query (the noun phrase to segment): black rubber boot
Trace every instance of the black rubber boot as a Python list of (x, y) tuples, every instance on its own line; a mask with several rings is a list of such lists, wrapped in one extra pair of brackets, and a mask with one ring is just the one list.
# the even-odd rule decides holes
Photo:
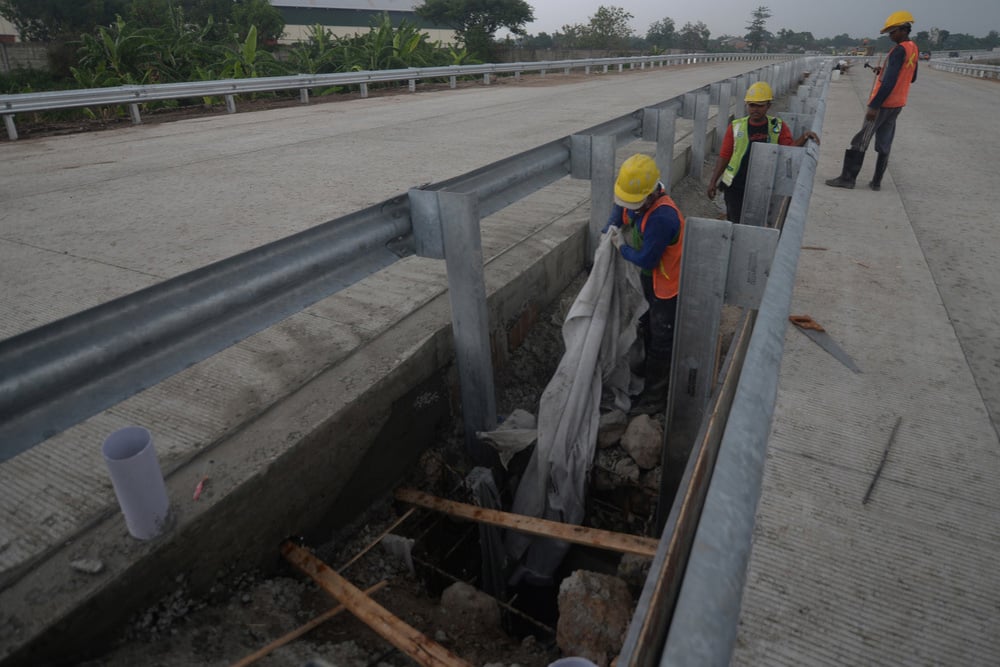
[(825, 182), (828, 186), (852, 189), (855, 187), (856, 178), (862, 167), (864, 160), (864, 152), (848, 148), (845, 152), (844, 161), (841, 175), (834, 179), (830, 179)]
[(645, 365), (645, 388), (642, 393), (637, 404), (631, 409), (630, 414), (634, 415), (645, 414), (650, 415), (664, 412), (668, 395), (670, 376), (670, 360), (663, 360), (647, 357)]
[(869, 185), (872, 190), (876, 191), (880, 191), (881, 182), (888, 163), (889, 155), (879, 153), (878, 155), (873, 178)]

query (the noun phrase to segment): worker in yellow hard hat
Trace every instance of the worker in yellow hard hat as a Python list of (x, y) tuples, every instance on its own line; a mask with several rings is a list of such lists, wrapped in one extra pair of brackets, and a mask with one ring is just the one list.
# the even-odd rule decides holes
[(779, 117), (767, 115), (773, 100), (773, 93), (768, 82), (761, 81), (753, 84), (747, 90), (744, 98), (748, 115), (733, 120), (727, 128), (716, 164), (707, 189), (707, 196), (711, 199), (715, 198), (720, 177), (727, 213), (727, 219), (735, 223), (740, 223), (748, 168), (751, 144), (755, 142), (765, 142), (783, 145), (803, 146), (809, 139), (819, 143), (818, 135), (808, 130), (795, 140), (788, 126)]
[(881, 31), (895, 43), (883, 63), (873, 69), (877, 77), (869, 99), (862, 128), (853, 138), (849, 149), (845, 151), (841, 176), (825, 181), (829, 186), (852, 189), (860, 172), (869, 143), (874, 135), (877, 160), (873, 177), (869, 184), (871, 189), (878, 191), (887, 166), (895, 131), (896, 121), (907, 100), (910, 87), (917, 77), (919, 50), (915, 43), (908, 38), (915, 18), (909, 11), (896, 11), (888, 17)]
[(606, 228), (619, 227), (622, 233), (612, 235), (612, 239), (624, 259), (638, 266), (644, 293), (649, 309), (640, 320), (646, 350), (644, 378), (645, 389), (631, 412), (650, 414), (664, 410), (668, 391), (685, 220), (675, 202), (667, 194), (660, 177), (660, 171), (652, 157), (642, 154), (634, 154), (621, 165), (614, 187), (614, 205)]

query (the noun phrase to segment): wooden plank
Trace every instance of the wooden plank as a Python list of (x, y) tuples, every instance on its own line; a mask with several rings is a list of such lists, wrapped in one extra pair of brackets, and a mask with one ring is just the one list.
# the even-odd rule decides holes
[[(229, 667), (247, 667), (268, 655), (279, 648), (300, 637), (346, 610), (345, 605), (339, 605), (334, 608), (325, 612), (296, 629), (286, 634), (253, 653), (234, 663)], [(388, 582), (384, 580), (364, 591), (365, 595), (369, 595), (383, 588)]]
[(658, 542), (650, 538), (561, 523), (543, 519), (483, 508), (440, 498), (412, 489), (398, 489), (394, 495), (399, 500), (457, 517), (498, 526), (525, 533), (608, 550), (645, 556), (652, 558), (655, 554)]
[(472, 667), (470, 664), (397, 617), (370, 598), (363, 592), (305, 549), (291, 542), (285, 542), (281, 548), (282, 555), (293, 565), (312, 578), (360, 620), (423, 667)]
[(342, 572), (367, 553), (384, 539), (388, 535), (413, 514), (417, 508), (411, 508), (400, 517), (387, 528), (366, 547), (343, 565), (336, 570)]

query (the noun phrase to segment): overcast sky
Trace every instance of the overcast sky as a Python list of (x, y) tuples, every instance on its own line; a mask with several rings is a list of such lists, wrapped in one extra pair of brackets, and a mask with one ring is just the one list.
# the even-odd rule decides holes
[(876, 37), (889, 14), (905, 8), (915, 16), (914, 32), (935, 28), (982, 37), (992, 30), (1000, 31), (1000, 0), (904, 0), (899, 4), (882, 0), (708, 0), (699, 2), (668, 0), (526, 0), (534, 9), (535, 21), (525, 27), (530, 34), (558, 32), (565, 24), (586, 24), (600, 6), (621, 7), (633, 15), (631, 26), (636, 34), (644, 35), (651, 23), (666, 17), (672, 18), (678, 31), (686, 23), (705, 22), (713, 38), (723, 35), (744, 35), (754, 9), (760, 6), (768, 7), (772, 16), (765, 24), (772, 33), (785, 29), (801, 32), (810, 31), (816, 38), (831, 37), (846, 33), (853, 37)]

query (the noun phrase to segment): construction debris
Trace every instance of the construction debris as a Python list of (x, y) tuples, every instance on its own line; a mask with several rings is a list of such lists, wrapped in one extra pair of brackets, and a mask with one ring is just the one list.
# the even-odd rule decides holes
[(863, 498), (862, 505), (867, 504), (871, 496), (876, 484), (880, 477), (888, 457), (890, 449), (894, 441), (902, 421), (902, 417), (898, 417), (892, 430), (887, 443), (884, 449), (882, 457), (871, 482)]
[(94, 575), (98, 574), (104, 570), (104, 565), (103, 561), (96, 559), (79, 559), (70, 562), (70, 567), (75, 570), (84, 573)]
[(574, 572), (561, 583), (559, 590), (559, 619), (557, 629), (557, 644), (564, 655), (587, 658), (599, 667), (607, 667), (621, 650), (633, 608), (633, 601), (626, 582), (612, 576), (581, 570)]

